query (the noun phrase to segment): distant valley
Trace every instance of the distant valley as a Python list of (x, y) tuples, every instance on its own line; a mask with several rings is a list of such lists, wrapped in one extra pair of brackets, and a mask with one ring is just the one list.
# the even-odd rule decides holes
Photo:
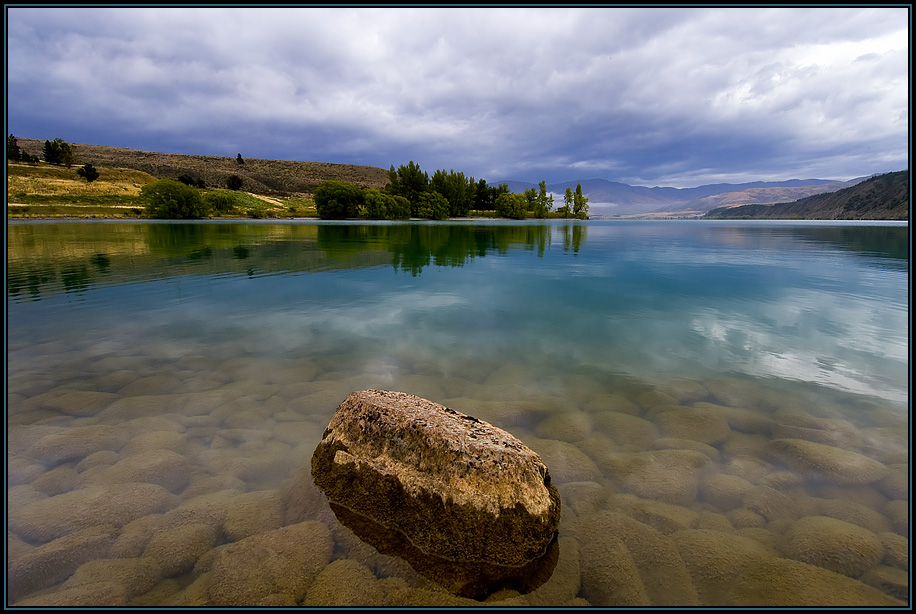
[[(555, 204), (562, 205), (562, 197), (567, 187), (575, 190), (577, 184), (581, 184), (583, 192), (589, 199), (589, 214), (592, 219), (637, 216), (655, 217), (700, 216), (711, 210), (725, 206), (752, 204), (768, 204), (792, 201), (812, 195), (835, 191), (855, 185), (867, 178), (863, 177), (847, 181), (815, 179), (800, 180), (796, 179), (778, 182), (752, 182), (737, 184), (728, 183), (704, 185), (692, 188), (648, 187), (634, 186), (602, 179), (577, 180), (547, 185), (547, 190), (555, 194)], [(537, 185), (516, 181), (504, 181), (513, 192), (522, 192)]]

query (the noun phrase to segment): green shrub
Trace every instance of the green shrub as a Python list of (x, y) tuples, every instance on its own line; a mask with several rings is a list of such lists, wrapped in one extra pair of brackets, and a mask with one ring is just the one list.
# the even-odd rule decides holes
[(197, 219), (207, 216), (207, 209), (197, 189), (176, 181), (168, 180), (158, 180), (141, 188), (141, 198), (146, 201), (146, 211), (151, 217), (166, 219)]
[(314, 199), (318, 214), (321, 219), (345, 219), (358, 217), (365, 201), (365, 196), (362, 189), (345, 181), (323, 181), (315, 190)]
[(99, 177), (99, 172), (94, 167), (91, 163), (86, 163), (85, 165), (77, 170), (77, 174), (82, 177), (86, 179), (87, 183), (90, 183), (95, 180)]
[(410, 219), (410, 203), (408, 199), (402, 196), (395, 195), (392, 196), (388, 211), (389, 215), (389, 219)]
[(527, 215), (527, 200), (524, 194), (502, 193), (496, 198), (496, 212), (498, 216), (513, 219), (525, 219)]
[(220, 192), (210, 192), (204, 195), (203, 200), (204, 204), (209, 211), (213, 211), (222, 214), (229, 213), (235, 210), (237, 206), (237, 200), (233, 195)]
[(377, 189), (366, 189), (364, 195), (365, 215), (370, 219), (388, 219), (388, 204), (390, 196)]
[(364, 192), (365, 212), (367, 217), (371, 219), (408, 219), (410, 216), (410, 203), (406, 198), (389, 194), (377, 189), (366, 189)]
[(442, 220), (449, 218), (449, 204), (446, 198), (437, 192), (423, 192), (418, 196), (417, 215), (418, 217), (436, 220)]
[(177, 180), (187, 185), (191, 186), (195, 186), (201, 189), (203, 189), (207, 186), (203, 180), (204, 179), (196, 178), (190, 174), (185, 173), (178, 176)]
[(242, 188), (243, 180), (239, 175), (230, 175), (227, 179), (227, 187), (231, 190), (236, 191)]

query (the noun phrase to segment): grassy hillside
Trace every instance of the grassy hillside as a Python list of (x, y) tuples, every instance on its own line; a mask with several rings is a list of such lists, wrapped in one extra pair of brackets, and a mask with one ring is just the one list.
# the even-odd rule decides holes
[[(157, 178), (176, 179), (184, 173), (203, 180), (207, 187), (226, 187), (226, 181), (230, 175), (237, 175), (243, 179), (242, 189), (259, 195), (286, 196), (311, 193), (323, 180), (341, 180), (363, 187), (382, 188), (387, 182), (387, 170), (375, 167), (343, 164), (256, 159), (244, 158), (244, 164), (238, 164), (235, 157), (200, 156), (151, 152), (106, 146), (71, 144), (78, 164), (90, 162), (97, 167), (102, 166), (140, 170)], [(40, 157), (44, 141), (19, 138), (18, 142), (22, 150)]]
[(751, 204), (770, 204), (790, 202), (811, 196), (840, 190), (855, 185), (862, 180), (854, 180), (847, 182), (831, 182), (808, 185), (753, 188), (707, 196), (691, 201), (688, 208), (701, 211), (708, 211), (722, 207)]
[[(363, 187), (382, 188), (387, 182), (387, 170), (376, 167), (315, 162), (245, 159), (239, 164), (236, 158), (159, 153), (121, 148), (70, 143), (76, 163), (70, 168), (45, 164), (8, 164), (8, 218), (49, 217), (140, 217), (144, 209), (138, 197), (142, 186), (160, 179), (176, 179), (184, 174), (202, 182), (207, 190), (225, 190), (228, 178), (234, 174), (242, 179), (241, 191), (231, 192), (239, 202), (240, 214), (250, 217), (311, 217), (317, 214), (310, 194), (324, 180), (341, 180)], [(17, 138), (20, 148), (31, 155), (41, 157), (44, 140)], [(88, 183), (77, 175), (76, 170), (88, 161), (101, 173), (96, 181)]]
[(908, 220), (909, 210), (909, 170), (875, 176), (852, 187), (834, 192), (816, 195), (790, 202), (767, 205), (746, 205), (716, 208), (704, 217), (718, 219), (819, 219), (842, 220)]

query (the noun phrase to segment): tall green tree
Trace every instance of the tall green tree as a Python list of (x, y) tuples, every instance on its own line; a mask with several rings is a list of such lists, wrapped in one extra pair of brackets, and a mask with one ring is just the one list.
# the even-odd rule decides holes
[(429, 190), (429, 178), (427, 173), (423, 171), (418, 164), (411, 161), (406, 165), (402, 165), (397, 169), (392, 165), (388, 173), (388, 183), (384, 189), (388, 193), (406, 198), (411, 203), (411, 214), (416, 215), (419, 202), (419, 195)]
[(497, 186), (488, 185), (485, 179), (480, 179), (477, 184), (475, 191), (475, 200), (474, 208), (483, 211), (492, 211), (496, 208), (495, 204), (498, 197), (504, 193), (509, 193), (508, 185), (504, 183)]
[(584, 197), (581, 186), (581, 184), (577, 184), (576, 190), (573, 196), (573, 213), (576, 218), (584, 219), (588, 219), (588, 197)]
[(466, 216), (473, 206), (477, 187), (473, 177), (467, 179), (463, 173), (452, 170), (447, 173), (441, 169), (434, 173), (429, 182), (429, 189), (443, 195), (449, 203), (449, 215), (453, 217)]
[(494, 204), (494, 209), (496, 201), (502, 194), (506, 194), (511, 193), (507, 183), (502, 183), (495, 187), (491, 187), (490, 189), (492, 193), (492, 200)]
[(45, 141), (43, 148), (43, 157), (47, 163), (59, 165), (63, 164), (69, 168), (74, 163), (74, 155), (71, 146), (60, 138), (57, 138), (53, 141)]
[(7, 140), (7, 157), (8, 161), (21, 161), (22, 159), (21, 150), (18, 144), (18, 139), (13, 134), (9, 134)]
[(58, 150), (51, 141), (45, 140), (43, 147), (43, 157), (45, 161), (50, 164), (60, 164), (60, 159), (59, 152)]
[(530, 212), (534, 212), (535, 210), (537, 198), (537, 191), (533, 188), (526, 188), (523, 194), (526, 200), (526, 210)]
[(493, 210), (495, 202), (491, 188), (487, 184), (485, 179), (481, 178), (478, 182), (475, 189), (474, 204), (474, 209), (484, 211)]
[(548, 193), (546, 187), (546, 181), (541, 181), (539, 184), (539, 190), (535, 200), (535, 205), (533, 210), (535, 218), (546, 218), (554, 203), (553, 199), (553, 195)]
[(574, 198), (573, 192), (571, 188), (567, 187), (565, 192), (564, 199), (564, 205), (558, 209), (558, 213), (562, 214), (564, 218), (568, 218), (572, 213), (572, 209)]

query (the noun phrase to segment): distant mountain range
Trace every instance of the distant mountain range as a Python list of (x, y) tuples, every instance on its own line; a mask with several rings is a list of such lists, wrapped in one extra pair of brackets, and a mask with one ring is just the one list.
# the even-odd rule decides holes
[(866, 219), (881, 220), (908, 220), (909, 208), (909, 170), (904, 170), (875, 176), (847, 188), (811, 196), (790, 202), (783, 202), (769, 205), (751, 204), (720, 207), (708, 212), (705, 217), (719, 219), (811, 219), (862, 220)]
[[(567, 187), (574, 189), (581, 183), (583, 194), (589, 198), (589, 214), (592, 219), (653, 214), (657, 216), (670, 215), (702, 215), (711, 210), (724, 206), (746, 204), (769, 204), (789, 201), (817, 194), (835, 191), (855, 185), (867, 178), (863, 177), (847, 181), (816, 179), (796, 179), (778, 182), (752, 182), (736, 184), (725, 183), (704, 185), (692, 188), (652, 187), (634, 186), (602, 179), (577, 180), (547, 185), (547, 190), (555, 195), (555, 207), (563, 205), (563, 197)], [(506, 183), (512, 192), (522, 192), (529, 188), (537, 188), (537, 184), (515, 181), (503, 181), (497, 183)]]

